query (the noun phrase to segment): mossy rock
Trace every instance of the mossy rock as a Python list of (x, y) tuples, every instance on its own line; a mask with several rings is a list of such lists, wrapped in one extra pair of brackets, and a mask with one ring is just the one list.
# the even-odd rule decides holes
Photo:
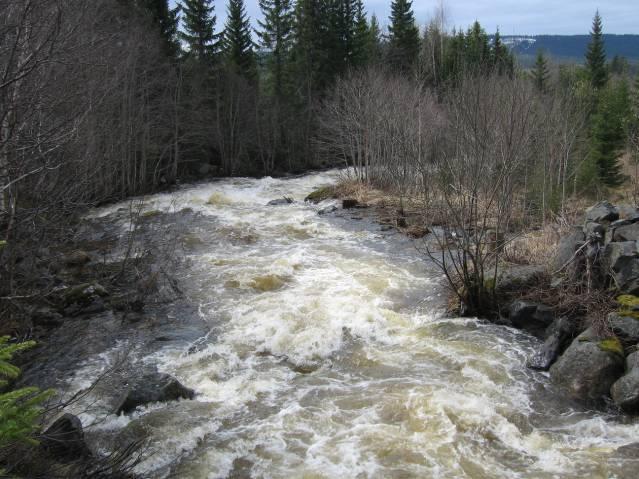
[(603, 351), (619, 355), (624, 358), (624, 349), (622, 344), (618, 338), (614, 337), (609, 337), (598, 342), (598, 347)]
[(334, 197), (335, 193), (333, 187), (323, 187), (317, 189), (308, 195), (305, 199), (305, 201), (316, 203), (329, 199)]
[(7, 243), (7, 241), (5, 240), (0, 240), (0, 252), (6, 247)]
[(141, 214), (141, 217), (144, 218), (152, 218), (161, 215), (161, 211), (157, 210), (149, 210), (151, 211), (146, 211)]

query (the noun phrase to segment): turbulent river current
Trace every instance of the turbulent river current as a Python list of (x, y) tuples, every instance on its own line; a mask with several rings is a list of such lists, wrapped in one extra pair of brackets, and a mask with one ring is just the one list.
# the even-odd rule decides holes
[[(142, 477), (211, 478), (637, 478), (639, 462), (616, 451), (619, 447), (639, 441), (639, 422), (607, 412), (586, 410), (561, 399), (545, 374), (526, 370), (525, 361), (539, 341), (524, 333), (475, 319), (448, 317), (445, 312), (446, 297), (441, 274), (419, 252), (412, 241), (392, 231), (384, 231), (361, 210), (341, 210), (321, 217), (317, 211), (331, 202), (314, 205), (302, 201), (314, 188), (335, 182), (340, 172), (330, 171), (287, 179), (231, 179), (182, 187), (179, 191), (147, 197), (143, 199), (143, 217), (158, 224), (188, 207), (189, 217), (166, 235), (175, 234), (184, 258), (171, 272), (186, 298), (165, 310), (164, 337), (151, 348), (139, 347), (135, 338), (123, 336), (103, 351), (84, 360), (66, 382), (70, 394), (87, 386), (126, 348), (139, 365), (153, 365), (195, 391), (195, 399), (147, 405), (128, 415), (100, 414), (98, 391), (83, 402), (80, 416), (89, 434), (107, 449), (109, 442), (138, 427), (148, 435), (150, 453), (135, 469)], [(125, 233), (128, 227), (122, 203), (93, 211), (91, 217)], [(296, 200), (290, 205), (267, 206), (268, 201), (286, 196)]]

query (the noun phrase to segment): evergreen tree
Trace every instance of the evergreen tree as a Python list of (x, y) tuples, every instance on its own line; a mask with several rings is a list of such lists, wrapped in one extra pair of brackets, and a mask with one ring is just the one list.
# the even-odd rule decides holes
[(362, 0), (356, 0), (354, 5), (355, 9), (354, 26), (354, 50), (352, 64), (356, 66), (361, 66), (366, 65), (369, 61), (369, 50), (370, 32)]
[(309, 101), (313, 93), (323, 89), (329, 82), (331, 75), (328, 67), (327, 38), (327, 33), (330, 29), (328, 24), (329, 12), (327, 2), (323, 0), (297, 0), (295, 11), (293, 56), (293, 62), (296, 74), (296, 80), (300, 85), (304, 97)]
[(381, 62), (382, 56), (382, 35), (378, 20), (375, 14), (372, 14), (368, 30), (366, 48), (366, 52), (365, 56), (368, 64)]
[(179, 35), (182, 40), (188, 45), (188, 55), (202, 61), (212, 61), (218, 50), (218, 45), (219, 35), (215, 34), (216, 17), (213, 13), (214, 7), (211, 0), (183, 0), (181, 8), (183, 15), (183, 31)]
[(627, 81), (623, 79), (615, 85), (611, 84), (601, 90), (596, 112), (591, 116), (590, 159), (596, 166), (599, 179), (607, 186), (619, 186), (623, 181), (623, 177), (618, 159), (626, 143), (628, 124), (631, 116), (629, 90)]
[(415, 22), (414, 14), (412, 10), (412, 0), (393, 0), (391, 4), (391, 11), (389, 31), (390, 51), (391, 61), (395, 66), (404, 71), (410, 70), (414, 65), (418, 57), (420, 48), (420, 39), (419, 30)]
[(168, 0), (137, 0), (135, 3), (149, 14), (153, 23), (158, 26), (159, 31), (166, 43), (170, 53), (174, 55), (179, 51), (179, 43), (177, 38), (179, 19), (179, 15), (180, 7), (170, 8)]
[(491, 51), (491, 56), (492, 66), (497, 70), (499, 74), (511, 74), (514, 70), (514, 58), (507, 46), (502, 42), (499, 30), (498, 28), (493, 39), (493, 43)]
[(548, 89), (548, 81), (549, 73), (547, 65), (547, 61), (543, 52), (540, 48), (537, 52), (535, 65), (531, 75), (535, 86), (539, 92), (546, 93)]
[(591, 40), (588, 46), (586, 56), (586, 66), (591, 85), (596, 89), (601, 89), (606, 85), (608, 78), (608, 73), (606, 63), (606, 56), (603, 38), (602, 20), (598, 10), (593, 20), (593, 24), (591, 34)]
[(483, 72), (487, 71), (491, 61), (491, 51), (488, 36), (477, 20), (473, 25), (469, 28), (465, 38), (464, 67), (475, 73)]
[(251, 34), (251, 28), (250, 21), (246, 13), (244, 2), (243, 0), (229, 0), (227, 11), (228, 15), (223, 36), (223, 48), (226, 60), (230, 66), (236, 70), (236, 72), (248, 78), (254, 78), (257, 73), (255, 56)]
[(35, 342), (31, 341), (9, 344), (9, 337), (3, 336), (0, 341), (0, 449), (10, 447), (20, 442), (24, 443), (37, 444), (32, 436), (39, 428), (38, 421), (42, 412), (42, 403), (53, 394), (53, 391), (41, 391), (37, 388), (29, 387), (6, 391), (8, 383), (7, 379), (16, 379), (20, 374), (20, 369), (11, 363), (15, 354), (35, 346)]
[(259, 5), (263, 14), (264, 20), (258, 22), (261, 28), (258, 35), (264, 48), (270, 51), (268, 66), (270, 77), (270, 85), (275, 96), (279, 98), (287, 88), (288, 80), (288, 67), (293, 39), (293, 13), (291, 0), (259, 0)]

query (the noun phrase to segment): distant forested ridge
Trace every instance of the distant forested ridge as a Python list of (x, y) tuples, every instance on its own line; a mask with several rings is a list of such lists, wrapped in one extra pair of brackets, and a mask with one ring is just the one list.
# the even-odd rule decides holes
[[(517, 56), (535, 55), (538, 50), (543, 50), (547, 55), (559, 59), (569, 59), (582, 62), (590, 40), (590, 35), (540, 35), (536, 36), (502, 36), (502, 41), (510, 47)], [(639, 35), (624, 35), (604, 34), (604, 41), (607, 55), (612, 58), (616, 55), (625, 57), (630, 60), (635, 62), (639, 61)]]

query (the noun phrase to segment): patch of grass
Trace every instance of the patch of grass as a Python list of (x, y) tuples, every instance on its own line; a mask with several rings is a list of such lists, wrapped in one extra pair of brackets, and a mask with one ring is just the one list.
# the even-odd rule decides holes
[(305, 201), (316, 203), (335, 197), (335, 189), (331, 185), (327, 187), (322, 187), (315, 190), (308, 195), (305, 199)]

